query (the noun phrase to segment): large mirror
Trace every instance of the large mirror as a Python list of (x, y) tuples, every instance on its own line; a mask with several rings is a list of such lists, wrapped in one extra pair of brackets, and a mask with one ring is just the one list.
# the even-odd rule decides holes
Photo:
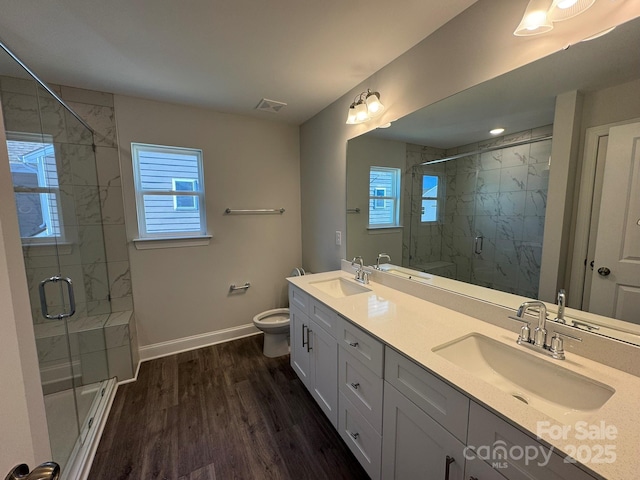
[[(526, 66), (462, 92), (393, 122), (390, 128), (380, 128), (347, 142), (347, 258), (362, 255), (367, 265), (374, 265), (381, 251), (392, 257), (387, 272), (478, 297), (515, 309), (524, 297), (555, 301), (540, 294), (546, 278), (542, 258), (553, 229), (567, 240), (566, 277), (569, 314), (594, 326), (591, 331), (640, 345), (640, 265), (629, 275), (633, 280), (614, 279), (606, 301), (592, 278), (607, 271), (588, 264), (598, 256), (596, 249), (623, 236), (624, 225), (612, 237), (597, 233), (599, 221), (621, 208), (608, 200), (614, 196), (605, 189), (605, 174), (616, 162), (605, 162), (611, 128), (640, 123), (640, 60), (633, 46), (640, 45), (640, 19), (635, 19), (598, 38), (585, 41)], [(581, 104), (574, 114), (573, 144), (566, 160), (574, 163), (568, 185), (575, 185), (570, 226), (546, 222), (549, 188), (557, 188), (552, 150), (556, 142), (572, 143), (563, 137), (567, 129), (555, 126), (557, 98), (578, 91)], [(640, 234), (632, 229), (627, 234), (628, 249), (639, 251)], [(639, 177), (631, 159), (628, 173), (617, 173), (618, 178)], [(626, 210), (637, 216), (632, 199)], [(506, 130), (496, 135), (488, 133), (499, 126)], [(612, 317), (609, 323), (589, 312)], [(637, 204), (639, 191), (629, 192)], [(615, 305), (602, 306), (603, 300)]]

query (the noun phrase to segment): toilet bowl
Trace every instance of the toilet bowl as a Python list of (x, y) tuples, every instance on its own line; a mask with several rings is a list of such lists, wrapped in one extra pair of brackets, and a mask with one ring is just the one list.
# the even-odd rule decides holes
[(263, 354), (271, 358), (289, 354), (289, 339), (290, 317), (288, 308), (279, 308), (265, 311), (253, 317), (254, 326), (264, 332), (264, 339)]

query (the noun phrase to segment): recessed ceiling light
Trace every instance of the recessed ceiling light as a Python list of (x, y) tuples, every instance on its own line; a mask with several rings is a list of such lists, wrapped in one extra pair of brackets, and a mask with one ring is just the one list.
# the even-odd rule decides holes
[(490, 133), (492, 135), (498, 135), (502, 134), (505, 130), (504, 128), (497, 128), (490, 130), (489, 134)]

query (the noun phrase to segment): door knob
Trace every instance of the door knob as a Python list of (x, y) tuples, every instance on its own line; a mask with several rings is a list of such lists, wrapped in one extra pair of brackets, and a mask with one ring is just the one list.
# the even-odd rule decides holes
[(609, 268), (605, 267), (600, 267), (597, 271), (599, 275), (604, 276), (602, 277), (608, 276), (611, 272)]

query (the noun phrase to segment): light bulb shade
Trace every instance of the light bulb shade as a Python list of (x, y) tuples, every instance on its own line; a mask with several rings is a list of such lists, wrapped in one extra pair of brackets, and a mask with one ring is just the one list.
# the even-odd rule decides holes
[(595, 0), (554, 0), (548, 15), (550, 21), (555, 22), (566, 20), (574, 17), (582, 13), (592, 6), (595, 2)]
[(528, 4), (523, 17), (520, 23), (514, 32), (514, 35), (519, 36), (524, 36), (535, 35), (547, 32), (553, 29), (553, 25), (548, 15), (552, 0), (530, 0)]
[(362, 123), (367, 121), (371, 119), (368, 111), (367, 106), (363, 101), (359, 101), (355, 107), (355, 114), (356, 116), (355, 123)]
[(384, 110), (384, 105), (380, 101), (380, 94), (377, 92), (371, 92), (369, 91), (366, 98), (366, 103), (369, 114), (372, 118), (378, 117)]
[(356, 122), (356, 113), (355, 104), (351, 104), (348, 111), (348, 116), (346, 122), (346, 124), (355, 124)]

